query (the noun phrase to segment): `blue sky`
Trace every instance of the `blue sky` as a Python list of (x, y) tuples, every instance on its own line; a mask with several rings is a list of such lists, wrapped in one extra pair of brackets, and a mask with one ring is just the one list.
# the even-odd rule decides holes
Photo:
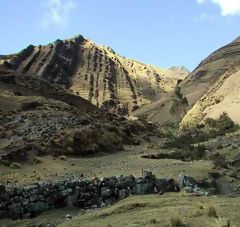
[(240, 0), (35, 0), (0, 0), (0, 18), (1, 24), (0, 47), (0, 54), (6, 54), (18, 52), (30, 44), (46, 44), (59, 38), (61, 39), (68, 38), (77, 34), (81, 34), (97, 43), (110, 46), (117, 52), (124, 56), (132, 58), (161, 67), (168, 67), (174, 65), (183, 65), (187, 67), (191, 70), (195, 68), (200, 61), (216, 49), (228, 43), (240, 35)]

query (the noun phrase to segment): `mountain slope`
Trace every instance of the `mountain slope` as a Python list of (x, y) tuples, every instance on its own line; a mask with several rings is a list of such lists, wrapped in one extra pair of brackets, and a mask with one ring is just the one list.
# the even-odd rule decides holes
[(208, 89), (219, 79), (221, 75), (236, 67), (240, 66), (240, 36), (237, 39), (225, 46), (219, 49), (214, 52), (200, 63), (196, 69), (186, 77), (180, 85), (181, 86), (183, 95), (186, 96), (190, 105), (196, 102), (200, 98), (201, 98)]
[(51, 44), (43, 46), (35, 46), (31, 45), (19, 53), (13, 56), (4, 63), (7, 67), (14, 71), (15, 74), (26, 77), (30, 76), (43, 78), (51, 82), (62, 85), (66, 88), (71, 90), (78, 95), (89, 101), (98, 107), (106, 107), (120, 112), (127, 113), (143, 105), (158, 99), (164, 94), (174, 89), (177, 79), (183, 79), (188, 73), (187, 69), (175, 67), (168, 69), (161, 69), (123, 57), (115, 53), (111, 48), (98, 45), (80, 36), (74, 38), (66, 40), (58, 40)]
[(188, 100), (193, 106), (184, 117), (181, 124), (182, 127), (187, 127), (191, 125), (194, 125), (202, 121), (207, 117), (218, 118), (225, 111), (236, 123), (240, 123), (240, 47), (240, 38), (238, 38), (231, 43), (223, 47), (216, 51), (202, 62), (181, 84), (182, 90)]
[(199, 66), (182, 81), (178, 85), (176, 89), (180, 91), (181, 95), (177, 96), (172, 92), (167, 94), (154, 103), (145, 106), (134, 112), (134, 114), (140, 117), (146, 117), (147, 119), (161, 124), (168, 121), (180, 121), (184, 115), (181, 125), (184, 126), (190, 126), (202, 121), (204, 118), (209, 117), (218, 118), (222, 112), (227, 112), (229, 115), (235, 122), (240, 123), (239, 101), (240, 81), (239, 77), (240, 61), (240, 37), (229, 44), (217, 50), (199, 64)]

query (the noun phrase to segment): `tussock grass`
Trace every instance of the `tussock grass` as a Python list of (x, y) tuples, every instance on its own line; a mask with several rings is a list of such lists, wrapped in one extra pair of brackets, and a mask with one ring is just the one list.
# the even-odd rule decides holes
[(207, 217), (208, 216), (209, 217), (213, 217), (217, 218), (218, 216), (217, 217), (217, 212), (215, 206), (211, 204), (210, 204), (208, 205), (207, 205), (205, 209)]
[(183, 225), (183, 220), (179, 213), (173, 213), (170, 217), (171, 226), (174, 227), (178, 227)]

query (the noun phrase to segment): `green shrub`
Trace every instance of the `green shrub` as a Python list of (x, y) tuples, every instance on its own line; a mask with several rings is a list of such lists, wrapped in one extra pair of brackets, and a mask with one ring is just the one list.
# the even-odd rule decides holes
[(180, 134), (176, 136), (171, 137), (166, 144), (169, 147), (174, 147), (188, 149), (188, 150), (192, 149), (191, 143), (192, 144), (203, 142), (216, 137), (225, 135), (227, 133), (233, 132), (239, 129), (239, 126), (234, 123), (229, 116), (225, 113), (221, 114), (223, 115), (220, 115), (219, 119), (214, 120), (216, 119), (207, 118), (204, 123), (199, 124), (195, 127), (187, 128), (183, 128)]

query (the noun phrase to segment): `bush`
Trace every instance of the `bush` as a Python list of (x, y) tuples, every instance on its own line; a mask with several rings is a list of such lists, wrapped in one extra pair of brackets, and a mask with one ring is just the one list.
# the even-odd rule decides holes
[(204, 159), (206, 155), (206, 148), (204, 144), (201, 144), (196, 147), (195, 146), (192, 153), (191, 151), (192, 155), (191, 156), (193, 160), (197, 160)]
[(224, 113), (220, 115), (219, 119), (214, 119), (208, 118), (205, 120), (205, 124), (203, 130), (202, 130), (205, 134), (207, 138), (215, 138), (218, 136), (222, 136), (226, 134), (227, 133), (233, 132), (239, 129), (239, 126), (233, 122), (231, 118), (224, 112)]
[(214, 120), (216, 119), (207, 118), (204, 123), (199, 124), (195, 127), (189, 128), (183, 128), (180, 134), (176, 136), (170, 137), (168, 142), (166, 144), (167, 146), (172, 147), (182, 148), (186, 149), (191, 150), (192, 148), (191, 144), (203, 142), (216, 137), (225, 135), (227, 133), (233, 132), (239, 129), (239, 126), (234, 123), (229, 116), (225, 113), (223, 113), (219, 118), (219, 119)]
[(33, 101), (29, 102), (26, 102), (22, 103), (21, 108), (23, 111), (29, 110), (33, 110), (40, 106), (44, 106), (42, 105), (44, 104), (37, 101)]
[(213, 161), (214, 168), (223, 168), (228, 169), (228, 166), (225, 156), (222, 155), (218, 152), (213, 154), (208, 158)]
[(156, 136), (163, 138), (173, 138), (177, 136), (177, 133), (178, 127), (177, 123), (172, 121), (170, 121), (166, 122), (166, 123), (161, 126), (163, 127), (158, 128), (157, 133), (156, 131)]
[(85, 128), (77, 129), (69, 131), (64, 132), (64, 135), (59, 135), (60, 138), (58, 138), (52, 141), (54, 149), (60, 154), (69, 155), (88, 155), (93, 154), (99, 152), (113, 152), (122, 149), (122, 142), (121, 138), (117, 133), (109, 131), (107, 129), (99, 127), (87, 127)]

